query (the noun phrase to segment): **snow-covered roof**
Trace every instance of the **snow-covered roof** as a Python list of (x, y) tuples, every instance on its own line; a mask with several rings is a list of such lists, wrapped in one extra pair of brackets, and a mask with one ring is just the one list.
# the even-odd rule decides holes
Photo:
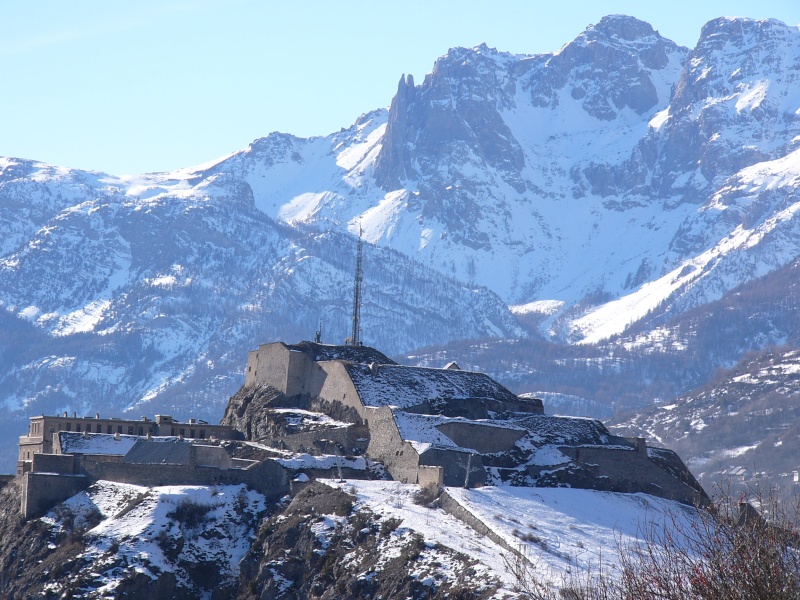
[(331, 345), (321, 344), (307, 341), (303, 341), (297, 344), (287, 344), (286, 347), (290, 350), (303, 352), (307, 354), (311, 360), (315, 361), (342, 360), (357, 363), (367, 364), (374, 363), (385, 365), (392, 365), (397, 364), (382, 353), (375, 349), (367, 346)]
[[(137, 441), (144, 438), (139, 436), (131, 435), (120, 435), (96, 433), (83, 433), (60, 431), (58, 435), (62, 454), (80, 454), (123, 455), (127, 454)], [(178, 439), (174, 437), (154, 437), (152, 441), (170, 441)]]
[(546, 415), (531, 415), (513, 421), (514, 425), (527, 429), (530, 433), (533, 442), (538, 446), (549, 444), (579, 445), (590, 446), (598, 445), (607, 446), (623, 446), (633, 448), (633, 443), (624, 438), (611, 434), (599, 420), (579, 417), (566, 417)]
[[(424, 415), (395, 411), (394, 417), (402, 439), (411, 443), (415, 450), (420, 454), (432, 447), (443, 447), (451, 449), (456, 449), (460, 448), (456, 443), (442, 433), (436, 426), (449, 420), (447, 417)], [(476, 450), (468, 449), (474, 452)]]
[(625, 438), (613, 435), (598, 420), (583, 418), (536, 415), (510, 420), (472, 420), (459, 417), (452, 417), (411, 413), (396, 408), (393, 415), (402, 439), (411, 443), (418, 453), (422, 453), (431, 448), (459, 449), (471, 452), (479, 452), (463, 443), (458, 443), (446, 435), (439, 427), (445, 424), (452, 423), (483, 427), (522, 430), (526, 433), (518, 441), (519, 448), (532, 450), (546, 446), (598, 446), (634, 449), (634, 444)]
[(169, 443), (157, 443), (152, 440), (141, 439), (137, 441), (123, 459), (123, 463), (138, 464), (180, 464), (185, 465), (189, 464), (191, 443), (177, 438), (172, 438)]
[(437, 369), (396, 365), (382, 365), (373, 371), (366, 364), (352, 364), (345, 367), (352, 380), (362, 402), (366, 406), (392, 406), (405, 408), (417, 405), (427, 400), (448, 399), (491, 399), (499, 401), (516, 401), (518, 397), (485, 374), (467, 371)]

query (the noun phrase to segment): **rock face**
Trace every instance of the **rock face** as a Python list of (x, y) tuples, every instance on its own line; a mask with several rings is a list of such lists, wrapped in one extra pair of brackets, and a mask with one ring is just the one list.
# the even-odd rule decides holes
[[(474, 581), (470, 561), (465, 556), (439, 548), (449, 559), (455, 561), (456, 578), (424, 583), (426, 577), (434, 574), (439, 567), (429, 557), (430, 550), (422, 539), (411, 536), (399, 542), (392, 539), (393, 530), (400, 524), (387, 519), (381, 519), (370, 512), (354, 510), (353, 497), (323, 485), (314, 484), (295, 497), (280, 518), (271, 519), (264, 524), (253, 547), (242, 563), (239, 599), (275, 598), (332, 600), (338, 598), (384, 598), (393, 597), (416, 598), (463, 598), (476, 599), (489, 597), (496, 586), (490, 581)], [(387, 555), (388, 546), (396, 547), (391, 557)], [(322, 520), (317, 515), (330, 515)]]
[(239, 486), (149, 488), (101, 481), (86, 491), (59, 505), (43, 519), (23, 521), (19, 514), (20, 492), (16, 480), (0, 492), (0, 532), (3, 542), (0, 548), (0, 563), (4, 568), (0, 583), (0, 596), (10, 599), (82, 595), (87, 598), (117, 597), (138, 599), (153, 598), (185, 599), (203, 597), (219, 600), (236, 597), (239, 572), (238, 563), (250, 548), (255, 532), (267, 508), (263, 496)]

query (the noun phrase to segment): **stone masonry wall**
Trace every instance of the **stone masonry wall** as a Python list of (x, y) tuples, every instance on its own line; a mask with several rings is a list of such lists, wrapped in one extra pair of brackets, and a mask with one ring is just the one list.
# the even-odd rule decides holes
[(295, 395), (303, 392), (311, 362), (304, 353), (290, 350), (281, 342), (261, 345), (257, 350), (249, 352), (245, 377), (245, 387), (251, 387), (257, 385), (268, 385), (288, 395)]
[(370, 434), (370, 440), (367, 452), (370, 457), (383, 463), (387, 470), (395, 480), (407, 483), (417, 483), (418, 479), (419, 455), (410, 443), (403, 442), (389, 406), (378, 408), (366, 408), (365, 419), (369, 422)]
[(630, 450), (595, 447), (582, 447), (572, 448), (562, 447), (558, 449), (574, 460), (581, 469), (573, 475), (564, 470), (562, 478), (564, 483), (577, 487), (630, 493), (641, 492), (647, 493), (687, 504), (695, 504), (702, 500), (700, 493), (669, 472), (663, 469), (644, 453), (636, 450)]
[(75, 457), (72, 455), (50, 454), (40, 454), (38, 453), (33, 455), (32, 466), (32, 471), (37, 472), (72, 474), (76, 473), (75, 468)]
[(100, 479), (124, 483), (147, 486), (180, 485), (201, 485), (205, 486), (235, 484), (243, 483), (271, 499), (277, 498), (289, 492), (288, 474), (278, 463), (269, 460), (261, 462), (248, 469), (227, 469), (205, 466), (167, 465), (112, 463), (100, 461), (85, 460), (82, 465), (88, 479), (93, 482)]
[(356, 390), (343, 364), (335, 361), (326, 361), (324, 362), (316, 363), (310, 374), (307, 390), (312, 397), (319, 397), (329, 401), (337, 401), (346, 406), (356, 409), (362, 419), (365, 418), (364, 408), (361, 403)]
[(27, 472), (23, 476), (22, 489), (21, 512), (26, 519), (41, 516), (54, 505), (67, 499), (86, 488), (90, 483), (87, 477), (81, 475), (46, 473)]
[(418, 471), (418, 482), (421, 487), (429, 487), (441, 488), (444, 484), (444, 467), (438, 466), (420, 465)]
[[(465, 481), (467, 487), (481, 486), (485, 483), (487, 475), (480, 455), (467, 452), (440, 448), (430, 448), (420, 455), (419, 459), (420, 465), (439, 466), (443, 469), (444, 485), (454, 487), (465, 487)], [(467, 477), (467, 468), (469, 468), (469, 476)]]
[(507, 452), (513, 449), (516, 442), (525, 435), (526, 431), (471, 423), (447, 422), (437, 426), (440, 431), (459, 446), (473, 449), (480, 453), (490, 454), (500, 452)]

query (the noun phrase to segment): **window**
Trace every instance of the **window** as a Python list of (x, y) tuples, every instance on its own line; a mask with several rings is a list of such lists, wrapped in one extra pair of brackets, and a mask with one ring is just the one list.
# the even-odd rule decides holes
[(141, 425), (138, 429), (138, 434), (139, 436), (143, 436), (144, 435), (144, 431), (142, 426)]
[(195, 438), (195, 431), (196, 430), (192, 429), (190, 431), (190, 438)]
[(67, 423), (66, 426), (66, 431), (71, 431), (71, 425), (72, 425), (71, 423)]
[(108, 426), (107, 424), (107, 432), (108, 434), (112, 434), (113, 432), (113, 426), (109, 424)]
[(202, 429), (201, 429), (199, 433), (200, 440), (201, 439), (205, 439), (206, 437), (206, 431)]
[(101, 424), (97, 424), (96, 428), (96, 432), (99, 433), (103, 432), (102, 431), (102, 426)]
[(123, 431), (123, 427), (120, 425), (118, 425), (117, 428), (117, 433), (122, 433)]
[(128, 434), (130, 435), (134, 435), (134, 426), (130, 425), (132, 426), (128, 426)]
[(182, 427), (179, 432), (180, 434), (180, 436), (185, 436), (185, 431)]

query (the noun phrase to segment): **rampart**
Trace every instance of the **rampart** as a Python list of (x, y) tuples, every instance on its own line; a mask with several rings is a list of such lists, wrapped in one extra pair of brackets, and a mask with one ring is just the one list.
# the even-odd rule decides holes
[(642, 492), (692, 505), (704, 502), (705, 494), (692, 486), (692, 475), (684, 468), (684, 477), (666, 470), (650, 458), (645, 447), (645, 452), (638, 449), (610, 448), (584, 446), (580, 447), (560, 447), (559, 450), (574, 461), (579, 468), (574, 470), (529, 466), (529, 474), (536, 476), (541, 475), (541, 470), (549, 470), (548, 475), (555, 483), (581, 488), (630, 493)]
[[(289, 492), (289, 478), (285, 469), (275, 461), (269, 460), (249, 463), (247, 468), (223, 467), (200, 464), (141, 464), (123, 463), (121, 456), (99, 455), (38, 455), (34, 455), (34, 467), (47, 468), (51, 472), (33, 471), (23, 474), (21, 511), (26, 518), (41, 515), (53, 505), (70, 497), (99, 480), (104, 480), (144, 486), (185, 485), (226, 485), (243, 484), (271, 499), (279, 498)], [(212, 453), (211, 461), (218, 461), (218, 454)], [(201, 451), (200, 460), (204, 460), (205, 454)]]
[(516, 442), (527, 433), (523, 430), (472, 423), (467, 423), (455, 421), (450, 421), (436, 426), (440, 431), (459, 446), (473, 449), (480, 453), (488, 454), (502, 452), (510, 452), (514, 447)]
[(398, 429), (391, 410), (388, 406), (378, 408), (367, 408), (365, 417), (369, 423), (371, 436), (368, 447), (369, 456), (383, 463), (387, 470), (395, 480), (405, 483), (417, 483), (420, 458), (418, 453), (410, 443), (403, 440)]
[(83, 475), (50, 473), (28, 472), (23, 475), (22, 487), (21, 512), (25, 519), (42, 515), (54, 505), (71, 497), (91, 485), (87, 477)]

